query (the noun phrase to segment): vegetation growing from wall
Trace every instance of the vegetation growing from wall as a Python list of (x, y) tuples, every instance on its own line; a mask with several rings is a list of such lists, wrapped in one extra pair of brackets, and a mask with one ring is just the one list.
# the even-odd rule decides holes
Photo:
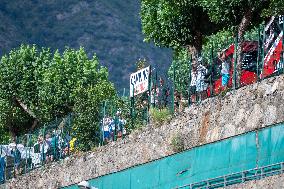
[(181, 133), (178, 133), (172, 137), (171, 141), (171, 145), (174, 152), (179, 152), (183, 151), (185, 147), (184, 146), (184, 141)]
[(170, 110), (167, 108), (160, 109), (156, 108), (151, 108), (150, 111), (150, 117), (151, 123), (155, 125), (156, 127), (160, 126), (165, 123), (170, 121), (172, 117)]

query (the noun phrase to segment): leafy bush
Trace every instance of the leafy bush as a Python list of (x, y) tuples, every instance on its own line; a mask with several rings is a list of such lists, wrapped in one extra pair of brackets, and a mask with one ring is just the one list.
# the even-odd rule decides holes
[(170, 121), (172, 117), (170, 110), (166, 108), (162, 109), (152, 108), (150, 110), (150, 118), (154, 124), (154, 125), (159, 126), (166, 122)]

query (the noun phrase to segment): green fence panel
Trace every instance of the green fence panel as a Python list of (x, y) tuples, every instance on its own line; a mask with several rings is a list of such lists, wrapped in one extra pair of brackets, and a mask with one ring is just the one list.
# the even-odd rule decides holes
[(138, 189), (155, 187), (158, 185), (159, 179), (159, 163), (160, 162), (156, 161), (143, 165), (144, 166), (139, 166), (132, 169), (131, 170), (131, 188), (136, 188)]
[(106, 178), (102, 177), (102, 187), (98, 187), (101, 188), (106, 189), (110, 188), (111, 189), (120, 188), (124, 188), (126, 189), (131, 188), (131, 171), (121, 171), (123, 172), (119, 172), (119, 174), (113, 174), (107, 175), (107, 177)]
[(276, 163), (283, 162), (284, 158), (284, 124), (279, 124), (279, 125), (269, 128), (260, 131), (259, 134), (259, 166), (263, 166)]
[(92, 186), (96, 186), (100, 189), (128, 189), (132, 188), (139, 189), (153, 188), (157, 189), (172, 188), (221, 176), (246, 170), (252, 169), (258, 166), (262, 166), (282, 162), (284, 161), (284, 124), (281, 124), (255, 132), (251, 132), (214, 143), (194, 148), (162, 159), (138, 166), (127, 169), (123, 171), (96, 178), (89, 181)]
[[(80, 188), (76, 185), (69, 185), (71, 186), (62, 187), (62, 189), (78, 189)], [(97, 187), (97, 184), (92, 184), (93, 186), (96, 185)], [(94, 181), (89, 181), (92, 182)]]
[(191, 175), (191, 170), (193, 161), (194, 159), (195, 153), (194, 149), (190, 151), (185, 151), (187, 152), (177, 154), (173, 156), (169, 156), (168, 158), (161, 159), (160, 162), (160, 183), (159, 181), (160, 188), (170, 188), (177, 185), (178, 184), (183, 181), (188, 179)]
[(256, 140), (256, 135), (253, 131), (253, 133), (247, 133), (246, 135), (242, 135), (237, 137), (231, 138), (230, 155), (230, 159), (229, 170), (231, 173), (238, 172), (242, 170), (255, 168), (256, 166), (257, 153)]

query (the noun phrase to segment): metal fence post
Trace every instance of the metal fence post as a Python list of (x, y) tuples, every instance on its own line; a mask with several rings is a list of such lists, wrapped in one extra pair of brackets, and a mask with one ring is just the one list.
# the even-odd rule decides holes
[(242, 177), (242, 183), (245, 182), (245, 172), (243, 172), (241, 173)]
[(192, 105), (191, 104), (191, 81), (192, 77), (191, 79), (191, 73), (192, 59), (192, 54), (190, 57), (188, 68), (189, 72), (188, 79), (188, 106)]
[(209, 187), (210, 185), (208, 180), (206, 180), (206, 188), (209, 189)]
[(42, 165), (44, 165), (45, 161), (44, 145), (45, 145), (45, 123), (44, 126), (43, 130), (42, 134), (43, 132), (42, 137), (42, 141), (43, 139), (42, 144), (42, 160), (41, 158), (42, 162)]
[(104, 126), (106, 114), (106, 106), (107, 102), (105, 100), (103, 103), (103, 112), (102, 127), (102, 136), (101, 145), (103, 145), (105, 139), (104, 138), (104, 128), (105, 124)]
[(153, 103), (155, 109), (156, 107), (156, 98), (157, 84), (157, 71), (156, 69), (155, 75), (155, 79), (153, 80), (154, 88), (154, 102)]
[(123, 97), (125, 97), (125, 88), (123, 88)]
[(134, 84), (133, 87), (131, 101), (131, 115), (132, 129), (134, 126), (134, 117), (135, 111), (134, 113), (135, 109), (135, 106), (134, 108), (135, 103), (134, 94)]
[(176, 112), (175, 111), (175, 101), (174, 103), (175, 99), (174, 97), (175, 93), (175, 81), (176, 73), (175, 66), (175, 62), (173, 62), (173, 84), (172, 99), (172, 113)]
[(237, 32), (236, 32), (234, 48), (234, 53), (235, 55), (234, 60), (234, 64), (233, 69), (234, 67), (233, 74), (233, 89), (236, 89), (237, 87), (237, 82), (241, 82), (239, 81), (237, 81), (237, 77), (236, 72), (237, 63), (238, 55), (237, 57), (238, 47), (238, 36)]
[(263, 176), (263, 167), (261, 167), (260, 170), (260, 177), (262, 180)]
[[(6, 173), (6, 162), (3, 168), (3, 173), (2, 173), (3, 180), (0, 182), (0, 183), (2, 184), (2, 183), (5, 183), (5, 177), (7, 176), (5, 174)], [(3, 148), (2, 145), (0, 145), (0, 149), (2, 150), (0, 151), (1, 153), (0, 153), (0, 158), (2, 158), (3, 149), (2, 149)], [(3, 182), (1, 183), (1, 182)]]
[(263, 70), (264, 70), (265, 62), (264, 63), (265, 59), (265, 43), (266, 37), (265, 26), (263, 26), (263, 32), (262, 45), (262, 49), (261, 54), (262, 52), (261, 56), (262, 60), (261, 61), (262, 66), (261, 70), (261, 74), (262, 78), (261, 76), (260, 79), (264, 79), (264, 75)]
[(67, 153), (69, 157), (70, 155), (70, 148), (71, 134), (70, 130), (71, 126), (70, 128), (71, 124), (71, 118), (69, 118), (68, 121), (68, 132), (67, 130), (69, 139), (68, 141), (67, 148), (68, 152)]
[[(25, 159), (26, 157), (25, 169), (25, 173), (28, 171), (26, 170), (30, 168), (29, 167), (30, 153), (30, 134), (26, 134), (27, 139), (25, 151), (26, 155)], [(29, 156), (27, 156), (27, 147), (29, 151)]]
[(211, 58), (210, 64), (211, 62), (211, 66), (210, 81), (210, 96), (209, 97), (213, 96), (213, 72), (214, 66), (213, 51), (213, 43), (212, 45), (210, 58)]
[(115, 110), (114, 124), (115, 125), (114, 136), (113, 140), (116, 141), (117, 139), (117, 129), (118, 125), (117, 121), (118, 123), (117, 110), (117, 106)]
[[(148, 99), (147, 114), (147, 123), (151, 122), (150, 121), (150, 115), (149, 111), (150, 112), (151, 96), (151, 91), (152, 85), (151, 87), (152, 80), (151, 82), (152, 78), (152, 66), (149, 66), (149, 72), (148, 87)], [(154, 104), (155, 102), (155, 95), (154, 97)]]
[(258, 28), (258, 42), (257, 57), (257, 66), (256, 64), (257, 68), (256, 72), (257, 76), (257, 80), (259, 80), (259, 68), (260, 54), (260, 48), (261, 50), (260, 45), (261, 42), (260, 37), (260, 25)]
[(282, 56), (282, 60), (281, 63), (283, 63), (279, 65), (281, 65), (280, 71), (281, 69), (280, 73), (281, 75), (284, 71), (284, 14), (282, 17), (282, 49), (281, 56), (282, 54), (281, 58)]

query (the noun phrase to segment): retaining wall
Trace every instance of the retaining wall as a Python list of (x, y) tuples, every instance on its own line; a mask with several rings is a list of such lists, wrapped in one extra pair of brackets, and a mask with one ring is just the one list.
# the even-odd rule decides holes
[(176, 117), (169, 123), (157, 128), (151, 125), (138, 131), (134, 132), (123, 140), (111, 143), (105, 146), (98, 148), (96, 151), (82, 154), (78, 156), (70, 157), (69, 159), (49, 165), (42, 169), (35, 170), (28, 174), (19, 177), (6, 183), (7, 188), (55, 188), (72, 184), (106, 174), (124, 169), (135, 165), (145, 163), (174, 153), (171, 143), (173, 137), (179, 136), (184, 143), (184, 148), (191, 148), (203, 144), (212, 142), (259, 128), (284, 121), (284, 106), (283, 102), (284, 96), (284, 80), (283, 75), (274, 78), (270, 78), (263, 81), (228, 93), (224, 96), (219, 96), (212, 98), (206, 100), (197, 105), (193, 105), (182, 113)]

